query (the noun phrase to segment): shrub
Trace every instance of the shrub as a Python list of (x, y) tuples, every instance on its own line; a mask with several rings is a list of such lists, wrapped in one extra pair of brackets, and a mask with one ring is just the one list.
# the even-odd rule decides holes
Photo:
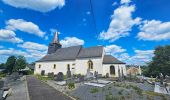
[(75, 88), (75, 84), (73, 83), (69, 83), (68, 86), (69, 89), (74, 89)]
[(123, 89), (122, 89), (117, 93), (120, 95), (124, 94), (123, 93)]

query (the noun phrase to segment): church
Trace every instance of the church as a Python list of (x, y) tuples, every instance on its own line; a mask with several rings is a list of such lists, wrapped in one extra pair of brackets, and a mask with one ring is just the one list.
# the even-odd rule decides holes
[(85, 48), (81, 45), (77, 46), (74, 46), (63, 48), (59, 41), (58, 34), (57, 32), (56, 32), (52, 41), (49, 45), (47, 54), (35, 63), (35, 65), (34, 74), (47, 75), (49, 74), (47, 73), (54, 73), (54, 75), (60, 73), (58, 72), (62, 72), (65, 76), (69, 68), (71, 72), (71, 74), (77, 74), (86, 75), (88, 69), (91, 73), (95, 74), (93, 73), (97, 72), (99, 75), (104, 76), (108, 75), (110, 77), (117, 77), (125, 75), (126, 77), (126, 65), (124, 62), (120, 61), (111, 55), (105, 55), (104, 47), (102, 46), (97, 46)]

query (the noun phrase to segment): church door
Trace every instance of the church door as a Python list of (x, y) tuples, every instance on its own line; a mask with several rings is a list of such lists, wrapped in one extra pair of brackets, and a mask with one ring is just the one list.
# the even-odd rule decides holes
[(112, 64), (110, 67), (110, 75), (115, 75), (115, 68)]
[(42, 70), (41, 73), (41, 75), (45, 75), (45, 70)]

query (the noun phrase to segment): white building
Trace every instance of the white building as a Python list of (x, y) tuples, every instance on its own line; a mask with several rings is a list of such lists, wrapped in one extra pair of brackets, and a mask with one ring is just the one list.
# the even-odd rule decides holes
[(83, 48), (83, 46), (74, 46), (65, 48), (61, 48), (61, 44), (59, 43), (58, 34), (55, 34), (53, 41), (49, 44), (48, 53), (48, 54), (41, 59), (36, 62), (35, 67), (34, 74), (43, 74), (47, 75), (48, 73), (52, 73), (57, 74), (61, 71), (64, 75), (65, 74), (67, 73), (67, 69), (70, 69), (72, 74), (80, 74), (84, 75), (86, 74), (88, 69), (93, 73), (96, 71), (99, 74), (103, 76), (104, 76), (107, 74), (111, 77), (118, 77), (121, 75), (126, 75), (126, 68), (125, 63), (122, 62), (110, 55), (105, 55), (104, 48), (103, 46), (98, 46), (86, 48)]

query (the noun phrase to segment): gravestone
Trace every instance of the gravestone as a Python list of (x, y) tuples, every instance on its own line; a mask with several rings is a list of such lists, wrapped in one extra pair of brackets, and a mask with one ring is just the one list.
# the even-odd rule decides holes
[(106, 73), (106, 78), (109, 78), (109, 73)]
[(56, 75), (55, 80), (58, 81), (64, 81), (64, 76), (62, 72), (60, 72)]
[(95, 70), (94, 75), (97, 81), (98, 78), (98, 72), (96, 71)]
[(54, 76), (54, 72), (50, 72), (52, 73), (48, 73), (48, 77), (51, 78), (55, 77)]
[(67, 70), (67, 78), (71, 78), (71, 72), (69, 67)]
[(90, 80), (94, 78), (92, 71), (91, 73), (89, 68), (88, 70), (87, 68), (87, 72), (85, 78), (88, 80)]
[(160, 84), (163, 85), (164, 78), (162, 73), (160, 73)]
[(83, 82), (84, 80), (84, 76), (80, 74), (77, 75), (78, 82)]

